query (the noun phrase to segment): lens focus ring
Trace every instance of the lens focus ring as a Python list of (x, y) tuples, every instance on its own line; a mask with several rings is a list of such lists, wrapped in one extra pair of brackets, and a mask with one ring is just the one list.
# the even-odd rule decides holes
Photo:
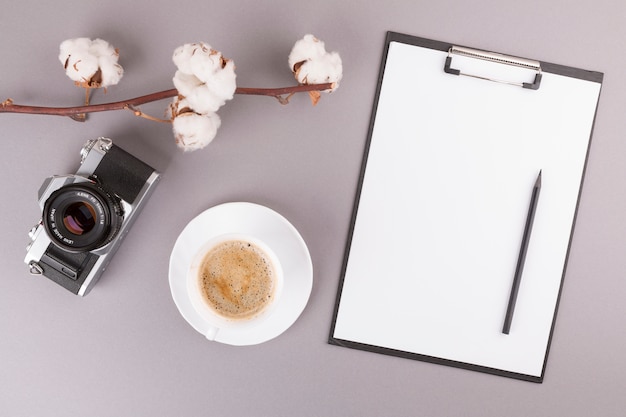
[(44, 206), (43, 218), (46, 231), (54, 243), (65, 249), (72, 251), (90, 251), (103, 246), (110, 242), (118, 232), (122, 222), (122, 213), (119, 201), (94, 183), (80, 183), (66, 186), (57, 190), (49, 197)]

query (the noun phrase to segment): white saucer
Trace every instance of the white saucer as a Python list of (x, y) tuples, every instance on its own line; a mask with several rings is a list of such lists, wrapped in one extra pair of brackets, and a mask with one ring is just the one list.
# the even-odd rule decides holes
[(313, 272), (311, 258), (305, 242), (292, 224), (278, 213), (264, 206), (243, 202), (235, 202), (222, 204), (208, 209), (193, 219), (182, 231), (175, 244), (170, 257), (169, 274), (170, 287), (175, 304), (186, 321), (196, 330), (204, 335), (208, 329), (207, 325), (194, 309), (189, 298), (186, 285), (186, 275), (193, 256), (206, 241), (218, 235), (229, 233), (242, 233), (254, 236), (263, 241), (275, 252), (280, 261), (284, 271), (284, 284), (281, 296), (275, 309), (270, 316), (256, 327), (245, 331), (225, 328), (220, 330), (215, 341), (232, 345), (254, 345), (273, 339), (284, 332), (295, 322), (306, 306), (312, 289)]

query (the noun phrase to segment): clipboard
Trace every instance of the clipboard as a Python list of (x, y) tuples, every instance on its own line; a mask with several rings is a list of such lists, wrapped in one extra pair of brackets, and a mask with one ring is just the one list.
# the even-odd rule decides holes
[[(521, 58), (388, 31), (345, 253), (329, 339), (330, 344), (451, 366), (540, 383), (544, 377), (567, 262), (603, 78), (602, 73)], [(525, 238), (527, 242), (509, 332), (503, 332), (503, 324), (513, 293), (513, 282)], [(529, 221), (529, 200), (541, 172), (541, 192), (534, 204), (532, 234), (523, 227)]]

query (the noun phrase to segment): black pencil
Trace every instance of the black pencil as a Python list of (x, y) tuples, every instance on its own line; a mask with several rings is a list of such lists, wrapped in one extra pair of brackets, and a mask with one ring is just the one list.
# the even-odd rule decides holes
[(542, 172), (540, 171), (533, 188), (528, 212), (521, 245), (510, 295), (502, 333), (509, 334), (518, 293), (524, 266), (534, 218), (539, 196), (541, 185)]

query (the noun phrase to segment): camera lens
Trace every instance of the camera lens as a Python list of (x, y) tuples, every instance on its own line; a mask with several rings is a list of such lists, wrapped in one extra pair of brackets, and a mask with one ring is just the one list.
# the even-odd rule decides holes
[(123, 219), (123, 215), (119, 200), (109, 194), (96, 183), (86, 182), (63, 186), (50, 195), (44, 206), (43, 220), (46, 231), (55, 244), (70, 251), (80, 252), (94, 250), (107, 244), (113, 239), (119, 230)]
[(96, 223), (96, 214), (93, 206), (85, 202), (80, 201), (69, 205), (63, 214), (63, 223), (66, 229), (71, 233), (77, 235), (82, 235), (92, 230)]

